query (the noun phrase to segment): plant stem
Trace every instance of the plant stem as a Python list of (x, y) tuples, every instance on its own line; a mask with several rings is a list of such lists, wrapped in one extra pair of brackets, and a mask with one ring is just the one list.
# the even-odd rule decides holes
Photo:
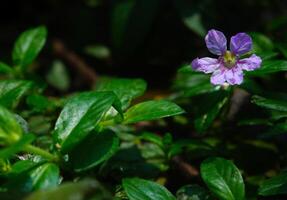
[(53, 161), (57, 161), (59, 160), (57, 156), (50, 153), (42, 149), (32, 145), (29, 144), (25, 146), (23, 150), (30, 153), (39, 155), (49, 160)]

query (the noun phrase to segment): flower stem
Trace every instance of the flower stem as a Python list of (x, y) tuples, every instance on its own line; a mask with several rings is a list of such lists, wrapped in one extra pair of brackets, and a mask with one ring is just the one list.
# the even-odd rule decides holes
[(57, 161), (59, 160), (57, 156), (50, 153), (42, 149), (32, 145), (29, 144), (27, 145), (23, 148), (23, 151), (27, 151), (26, 152), (39, 155), (49, 160), (53, 161)]

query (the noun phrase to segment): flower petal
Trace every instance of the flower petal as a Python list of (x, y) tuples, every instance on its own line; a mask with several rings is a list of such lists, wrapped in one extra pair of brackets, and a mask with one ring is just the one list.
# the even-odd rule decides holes
[(227, 43), (226, 38), (222, 32), (212, 29), (213, 30), (209, 30), (208, 33), (205, 38), (206, 45), (210, 52), (216, 55), (221, 55), (226, 51), (227, 47)]
[(252, 40), (250, 36), (245, 33), (239, 33), (234, 36), (231, 37), (230, 45), (230, 49), (234, 54), (239, 55), (245, 54), (245, 53), (249, 52), (252, 48)]
[(226, 81), (225, 76), (225, 70), (223, 69), (219, 69), (215, 71), (214, 72), (211, 77), (211, 83), (214, 85), (223, 85), (225, 82)]
[(218, 67), (219, 69), (220, 64), (218, 60), (219, 59), (216, 59), (208, 57), (203, 57), (205, 58), (197, 58), (192, 61), (192, 68), (196, 71), (201, 71), (205, 73), (209, 73), (214, 72)]
[(248, 71), (252, 71), (260, 67), (260, 66), (262, 62), (261, 58), (260, 57), (255, 55), (254, 53), (251, 57), (239, 60), (237, 64), (237, 66), (244, 70)]
[(243, 72), (240, 67), (237, 67), (237, 66), (230, 69), (225, 72), (225, 78), (227, 82), (231, 85), (238, 85), (242, 83), (243, 81)]

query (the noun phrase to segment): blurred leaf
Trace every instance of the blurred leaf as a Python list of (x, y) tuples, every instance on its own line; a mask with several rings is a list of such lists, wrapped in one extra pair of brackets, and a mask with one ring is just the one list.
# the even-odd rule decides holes
[(190, 97), (206, 93), (210, 93), (216, 91), (220, 89), (220, 87), (212, 85), (210, 82), (210, 77), (200, 73), (193, 71), (190, 65), (185, 65), (178, 70), (176, 78), (174, 82), (174, 88), (178, 91), (182, 91), (182, 95), (185, 97)]
[(70, 78), (65, 66), (60, 60), (55, 60), (52, 65), (52, 67), (51, 69), (46, 76), (47, 82), (52, 86), (57, 89), (61, 91), (66, 91), (69, 89), (70, 85)]
[(194, 1), (180, 0), (175, 0), (173, 1), (175, 5), (175, 6), (179, 13), (184, 23), (189, 29), (193, 31), (200, 36), (203, 37), (205, 36), (207, 32), (203, 24), (201, 17), (201, 15), (198, 10), (199, 10), (200, 5), (203, 4), (204, 1), (199, 1), (201, 2), (196, 4)]
[(14, 107), (17, 105), (20, 99), (32, 86), (32, 82), (28, 81), (16, 80), (4, 80), (0, 81), (0, 104), (4, 106), (9, 108)]
[(198, 185), (186, 185), (182, 187), (176, 192), (177, 200), (211, 200), (213, 199), (210, 195), (205, 189)]
[(253, 76), (259, 75), (263, 75), (273, 73), (284, 71), (287, 71), (287, 61), (283, 60), (266, 60), (268, 61), (263, 61), (261, 66), (260, 68), (253, 71), (246, 72), (247, 75), (255, 75)]
[(197, 112), (198, 116), (196, 116), (195, 121), (194, 120), (196, 130), (200, 133), (202, 133), (208, 129), (216, 118), (224, 106), (228, 101), (229, 96), (229, 92), (225, 91), (219, 91), (217, 92), (212, 93), (201, 103), (203, 104), (198, 108), (203, 110)]
[(14, 64), (17, 65), (24, 67), (27, 65), (31, 64), (32, 62), (37, 56), (43, 47), (46, 41), (47, 34), (47, 30), (44, 26), (40, 26), (35, 28), (27, 30), (21, 34), (15, 42), (12, 54)]
[(163, 100), (150, 100), (152, 101), (148, 101), (137, 104), (128, 109), (124, 115), (124, 121), (123, 123), (127, 124), (134, 123), (142, 121), (153, 120), (165, 117), (168, 117), (181, 114), (185, 111), (182, 109), (177, 105), (175, 103)]
[(13, 69), (8, 65), (6, 63), (0, 62), (0, 73), (7, 74), (14, 72), (13, 71)]
[(39, 112), (47, 110), (51, 104), (48, 99), (48, 98), (42, 95), (34, 94), (33, 95), (29, 95), (26, 100), (27, 104), (29, 105), (31, 109)]
[(122, 109), (126, 109), (130, 104), (133, 99), (140, 96), (144, 94), (145, 91), (147, 86), (145, 81), (141, 79), (134, 79), (114, 78), (101, 78), (97, 84), (97, 91), (111, 91), (115, 93), (118, 97), (120, 100), (122, 104)]
[(83, 180), (85, 181), (75, 182), (71, 182), (65, 183), (60, 186), (56, 188), (43, 190), (38, 191), (33, 193), (24, 200), (52, 200), (50, 199), (57, 200), (69, 200), (73, 199), (78, 200), (87, 200), (88, 197), (91, 197), (91, 199), (104, 200), (108, 200), (112, 199), (112, 198), (111, 194), (100, 185), (97, 181), (89, 180)]
[(282, 172), (282, 173), (276, 176), (266, 180), (260, 185), (259, 192), (258, 190), (259, 195), (266, 196), (276, 195), (283, 194), (287, 194), (287, 172)]
[(281, 43), (277, 43), (279, 44), (276, 44), (277, 49), (278, 48), (285, 58), (287, 58), (287, 44)]
[(140, 139), (148, 141), (158, 145), (158, 146), (162, 147), (163, 145), (163, 138), (158, 135), (154, 133), (149, 132), (145, 132), (139, 136)]
[(175, 200), (175, 198), (167, 189), (160, 185), (154, 182), (142, 179), (136, 178), (125, 178), (122, 183), (124, 189), (127, 194), (128, 198), (131, 200)]
[(111, 19), (112, 40), (113, 44), (119, 54), (127, 56), (133, 53), (139, 45), (143, 44), (144, 40), (149, 32), (152, 25), (158, 9), (160, 4), (160, 0), (125, 0), (121, 1), (113, 1), (113, 7)]
[(23, 135), (23, 131), (21, 127), (18, 123), (14, 115), (5, 108), (1, 106), (0, 107), (0, 141), (1, 143), (4, 142), (4, 144), (9, 144), (7, 145), (13, 144), (13, 143), (18, 141), (22, 136)]
[(111, 53), (108, 47), (103, 45), (90, 45), (85, 47), (85, 52), (89, 55), (99, 59), (106, 59), (110, 58), (111, 54)]
[(201, 175), (203, 180), (214, 195), (215, 195), (221, 200), (241, 200), (245, 199), (245, 189), (243, 180), (240, 172), (236, 166), (230, 161), (222, 158), (209, 158), (202, 163), (200, 169), (201, 167)]
[(23, 150), (26, 145), (32, 143), (35, 138), (35, 136), (31, 134), (25, 134), (13, 144), (12, 145), (0, 150), (0, 158), (5, 159), (3, 158), (8, 158), (19, 152)]
[(116, 102), (117, 98), (113, 92), (86, 92), (79, 94), (70, 99), (64, 107), (56, 123), (55, 128), (53, 135), (54, 135), (55, 144), (59, 144), (61, 147), (61, 151), (65, 153), (73, 149), (73, 147), (80, 143), (97, 125), (100, 121), (104, 114), (113, 106), (120, 112), (121, 114), (121, 107), (115, 107), (117, 106)]
[(100, 132), (93, 132), (91, 133), (69, 153), (69, 161), (71, 164), (72, 168), (76, 171), (81, 171), (89, 169), (96, 166), (110, 158), (117, 150), (119, 146), (119, 139), (112, 131), (106, 130), (108, 131)]
[(275, 110), (287, 112), (287, 102), (285, 101), (277, 100), (273, 99), (269, 99), (259, 96), (255, 95), (254, 97), (253, 95), (251, 102), (261, 107)]
[(253, 49), (254, 53), (258, 53), (262, 52), (271, 51), (274, 49), (274, 43), (273, 45), (272, 40), (265, 35), (260, 33), (254, 32), (249, 34), (251, 35), (253, 42)]

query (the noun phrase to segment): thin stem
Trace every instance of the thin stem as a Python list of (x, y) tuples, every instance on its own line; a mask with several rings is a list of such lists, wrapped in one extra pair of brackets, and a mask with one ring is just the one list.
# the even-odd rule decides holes
[(27, 152), (39, 155), (49, 160), (56, 161), (58, 161), (58, 157), (57, 156), (50, 153), (42, 149), (32, 145), (30, 145), (29, 144), (25, 146), (23, 150)]

